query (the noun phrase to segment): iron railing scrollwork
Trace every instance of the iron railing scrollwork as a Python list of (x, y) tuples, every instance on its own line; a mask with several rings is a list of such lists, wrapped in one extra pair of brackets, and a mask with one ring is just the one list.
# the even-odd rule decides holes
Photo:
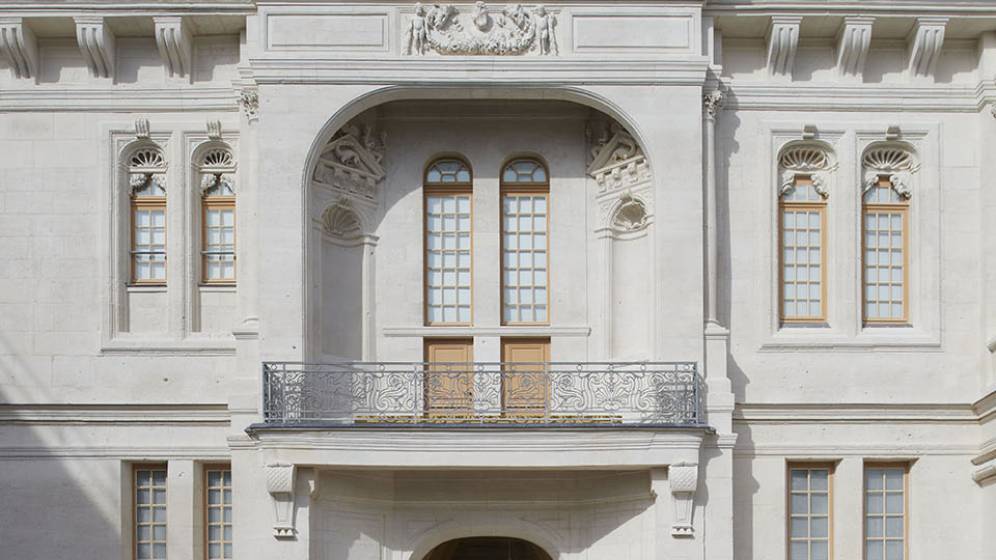
[(349, 362), (318, 364), (267, 362), (263, 364), (264, 422), (275, 425), (314, 424), (455, 424), (591, 425), (622, 424), (685, 426), (702, 425), (700, 380), (695, 362), (534, 363)]

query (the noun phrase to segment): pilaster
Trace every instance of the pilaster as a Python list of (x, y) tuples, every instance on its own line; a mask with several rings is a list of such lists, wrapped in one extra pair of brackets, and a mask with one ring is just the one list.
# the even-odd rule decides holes
[(169, 460), (167, 469), (167, 557), (172, 558), (189, 558), (194, 552), (195, 540), (194, 524), (191, 519), (196, 510), (201, 507), (200, 496), (195, 484), (196, 464), (193, 460)]

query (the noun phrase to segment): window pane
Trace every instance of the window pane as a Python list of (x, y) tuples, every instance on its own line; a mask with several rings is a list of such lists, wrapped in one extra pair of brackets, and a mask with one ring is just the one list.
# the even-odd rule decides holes
[(830, 539), (829, 512), (830, 503), (829, 484), (830, 471), (827, 467), (813, 466), (791, 468), (789, 472), (789, 488), (791, 493), (789, 499), (789, 535), (791, 543), (790, 552), (793, 558), (797, 557), (809, 560), (827, 560)]
[[(228, 469), (208, 470), (207, 505), (208, 530), (206, 536), (206, 541), (209, 560), (230, 558), (230, 550), (232, 538), (231, 473)], [(225, 556), (227, 548), (229, 555)]]
[(905, 507), (905, 467), (868, 467), (865, 471), (865, 546), (870, 558), (885, 560), (904, 560), (905, 550)]
[(137, 558), (154, 559), (166, 559), (165, 541), (166, 537), (166, 470), (163, 466), (135, 469), (135, 513), (134, 517), (135, 529), (135, 554)]
[(469, 323), (471, 304), (471, 221), (469, 193), (433, 194), (426, 197), (426, 220), (427, 236), (426, 255), (428, 299), (427, 322), (431, 324), (451, 322)]
[[(509, 292), (503, 292), (503, 316), (506, 322), (548, 322), (547, 301), (548, 273), (546, 269), (548, 257), (546, 222), (547, 194), (510, 193), (503, 195), (503, 214), (502, 222), (505, 229), (502, 262), (505, 286), (516, 286), (522, 288), (513, 299), (507, 296)], [(519, 235), (510, 235), (509, 231), (516, 231)]]
[(873, 209), (865, 207), (864, 215), (865, 260), (863, 274), (865, 286), (865, 319), (872, 321), (901, 321), (905, 319), (905, 273), (904, 222), (905, 208), (889, 209)]
[(782, 315), (784, 319), (795, 320), (821, 320), (823, 316), (822, 273), (822, 218), (824, 210), (823, 206), (814, 209), (812, 205), (805, 207), (793, 206), (788, 197), (782, 203), (781, 249), (782, 259), (781, 267)]
[(165, 269), (164, 262), (166, 257), (165, 248), (166, 239), (165, 218), (165, 198), (161, 202), (137, 204), (132, 206), (132, 231), (131, 235), (132, 275), (134, 281), (143, 282), (160, 282), (165, 281)]

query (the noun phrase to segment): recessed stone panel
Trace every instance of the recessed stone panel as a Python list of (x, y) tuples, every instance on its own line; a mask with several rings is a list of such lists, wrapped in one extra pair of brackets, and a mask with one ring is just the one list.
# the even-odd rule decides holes
[(382, 51), (387, 49), (387, 33), (388, 25), (386, 12), (371, 14), (311, 14), (275, 15), (267, 17), (267, 49), (272, 50), (337, 50)]
[(642, 51), (690, 51), (692, 46), (692, 18), (688, 16), (626, 14), (624, 15), (578, 15), (573, 18), (574, 51), (581, 52)]

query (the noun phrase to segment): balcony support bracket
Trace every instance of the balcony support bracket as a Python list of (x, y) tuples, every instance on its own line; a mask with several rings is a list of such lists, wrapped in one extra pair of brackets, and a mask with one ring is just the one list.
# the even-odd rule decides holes
[(674, 505), (674, 514), (671, 533), (673, 537), (690, 537), (694, 536), (693, 520), (694, 498), (698, 482), (698, 465), (693, 463), (679, 463), (668, 466), (668, 477)]
[(265, 471), (266, 487), (271, 496), (273, 501), (275, 517), (274, 532), (274, 537), (278, 539), (294, 538), (296, 534), (294, 523), (294, 510), (295, 498), (294, 494), (295, 480), (295, 468), (294, 464), (278, 463), (266, 464)]

